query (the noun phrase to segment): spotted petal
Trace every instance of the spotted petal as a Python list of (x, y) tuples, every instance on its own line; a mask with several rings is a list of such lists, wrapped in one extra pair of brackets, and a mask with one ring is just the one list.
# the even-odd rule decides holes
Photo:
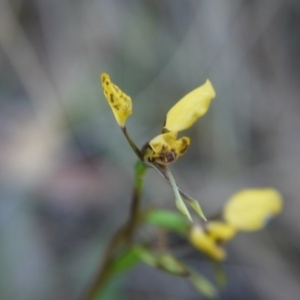
[(101, 81), (104, 94), (112, 110), (116, 120), (119, 125), (119, 126), (124, 127), (127, 119), (130, 114), (131, 116), (132, 110), (132, 102), (131, 98), (122, 91), (119, 87), (112, 83), (108, 74), (102, 72), (101, 77)]

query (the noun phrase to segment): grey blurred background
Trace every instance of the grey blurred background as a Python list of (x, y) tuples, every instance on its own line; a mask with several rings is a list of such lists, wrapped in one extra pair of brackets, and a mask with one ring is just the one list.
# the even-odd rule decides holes
[[(219, 212), (231, 194), (242, 188), (271, 186), (279, 189), (285, 200), (283, 213), (264, 230), (255, 234), (241, 234), (227, 246), (229, 258), (224, 265), (229, 284), (220, 293), (220, 299), (298, 299), (300, 292), (299, 278), (300, 256), (299, 228), (300, 224), (300, 104), (299, 100), (300, 82), (300, 2), (296, 0), (214, 0), (210, 1), (174, 0), (117, 0), (0, 0), (0, 277), (0, 299), (77, 299), (94, 275), (109, 237), (127, 217), (129, 207), (135, 157), (123, 137), (103, 96), (99, 83), (99, 73), (110, 73), (113, 81), (132, 97), (134, 113), (128, 120), (128, 130), (139, 147), (160, 132), (164, 117), (170, 107), (185, 94), (209, 78), (218, 93), (208, 113), (184, 134), (191, 137), (192, 143), (186, 155), (171, 167), (179, 184), (199, 201), (208, 216)], [(201, 299), (185, 281), (140, 266), (114, 283), (107, 299)], [(146, 178), (145, 203), (176, 210), (170, 188), (151, 170)], [(212, 277), (211, 265), (191, 247), (182, 257), (194, 267)]]

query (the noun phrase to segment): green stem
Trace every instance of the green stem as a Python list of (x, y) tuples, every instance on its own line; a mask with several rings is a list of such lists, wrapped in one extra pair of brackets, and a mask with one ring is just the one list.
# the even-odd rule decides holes
[(139, 161), (135, 165), (135, 182), (129, 218), (125, 224), (115, 233), (111, 239), (107, 248), (104, 256), (102, 265), (95, 278), (86, 295), (83, 299), (88, 300), (92, 300), (96, 299), (96, 296), (102, 292), (105, 287), (111, 276), (111, 272), (115, 259), (117, 252), (121, 246), (127, 247), (131, 247), (134, 240), (134, 236), (139, 220), (140, 205), (141, 199), (141, 194), (143, 186), (143, 179), (147, 169), (146, 165)]
[(143, 158), (142, 154), (140, 150), (136, 145), (129, 135), (127, 131), (127, 128), (125, 127), (120, 127), (123, 133), (126, 138), (132, 149), (140, 160), (143, 161)]
[(83, 299), (87, 300), (91, 300), (96, 299), (96, 296), (104, 289), (105, 285), (109, 279), (110, 275), (110, 271), (114, 261), (115, 252), (116, 250), (120, 245), (122, 241), (125, 231), (126, 233), (126, 228), (127, 224), (126, 224), (120, 228), (114, 235), (110, 241), (103, 258), (103, 263), (101, 267), (95, 277), (94, 281)]
[(134, 233), (137, 225), (138, 225), (139, 221), (139, 216), (141, 200), (141, 194), (143, 186), (144, 180), (144, 176), (146, 172), (147, 168), (147, 166), (143, 163), (141, 161), (137, 161), (135, 167), (135, 183), (132, 201), (131, 206), (129, 222), (128, 227), (128, 240), (129, 244), (133, 244)]

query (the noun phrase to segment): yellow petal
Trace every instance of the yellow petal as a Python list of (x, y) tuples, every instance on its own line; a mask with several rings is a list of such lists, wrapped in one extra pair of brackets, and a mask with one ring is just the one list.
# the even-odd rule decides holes
[(216, 95), (215, 91), (210, 81), (208, 79), (203, 85), (195, 89), (185, 96), (171, 108), (167, 115), (166, 122), (164, 128), (169, 131), (173, 131), (178, 132), (186, 129), (193, 125), (195, 121), (206, 113), (210, 105), (211, 101)]
[(267, 221), (275, 215), (280, 213), (282, 209), (282, 198), (280, 194), (277, 190), (270, 188), (264, 189), (246, 189), (239, 192), (233, 195), (229, 200), (225, 206), (223, 214), (225, 220), (230, 224), (236, 227), (238, 230), (253, 231), (263, 228)]
[(132, 101), (130, 97), (124, 93), (121, 89), (111, 82), (109, 75), (105, 73), (101, 73), (101, 81), (104, 94), (112, 110), (117, 122), (119, 126), (124, 127), (126, 122), (127, 117), (132, 114)]
[(204, 231), (202, 227), (198, 226), (194, 226), (193, 228), (192, 226), (189, 236), (189, 240), (192, 245), (199, 250), (207, 255), (211, 258), (215, 260), (220, 261), (224, 260), (226, 256), (226, 254), (223, 248), (217, 245), (214, 239), (213, 239)]
[(177, 159), (185, 153), (187, 149), (190, 144), (190, 140), (188, 137), (184, 137), (177, 139), (177, 132), (169, 132), (158, 135), (149, 142), (149, 146), (144, 150), (144, 160), (157, 163), (157, 164), (166, 165), (176, 161)]
[(190, 139), (187, 137), (181, 137), (180, 139), (176, 140), (175, 144), (175, 148), (178, 153), (179, 157), (185, 154), (186, 151), (190, 144)]
[(216, 241), (220, 242), (224, 242), (233, 238), (235, 235), (237, 231), (235, 227), (230, 224), (229, 224), (222, 222), (212, 221), (207, 224), (207, 231), (209, 236)]
[(173, 145), (175, 142), (177, 138), (177, 133), (175, 132), (167, 132), (169, 133), (164, 133), (157, 136), (150, 141), (149, 144), (151, 147), (155, 152), (159, 152), (163, 146), (165, 146), (169, 147), (169, 145)]

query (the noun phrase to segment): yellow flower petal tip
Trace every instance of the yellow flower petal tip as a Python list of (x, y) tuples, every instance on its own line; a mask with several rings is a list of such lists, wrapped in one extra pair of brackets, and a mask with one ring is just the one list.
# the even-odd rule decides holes
[(239, 192), (235, 194), (231, 197), (227, 203), (224, 208), (223, 215), (225, 221), (234, 226), (239, 230), (250, 231), (254, 231), (263, 228), (270, 219), (281, 212), (282, 208), (282, 197), (280, 193), (276, 190), (271, 188), (266, 188), (264, 189), (246, 189)]
[(210, 105), (211, 101), (216, 95), (214, 88), (210, 81), (208, 80), (201, 86), (192, 91), (185, 96), (174, 105), (167, 114), (166, 121), (164, 128), (169, 131), (173, 131), (178, 132), (187, 129), (195, 123), (197, 119), (204, 115), (207, 111)]
[(131, 98), (122, 91), (119, 87), (112, 83), (108, 74), (104, 73), (103, 72), (100, 76), (101, 81), (104, 94), (112, 110), (116, 120), (119, 125), (119, 126), (124, 127), (127, 119), (130, 114), (131, 116), (132, 110), (132, 102)]
[(190, 242), (194, 247), (207, 255), (214, 260), (218, 261), (222, 261), (226, 258), (226, 254), (223, 248), (218, 245), (217, 245), (216, 241), (212, 238), (204, 231), (202, 227), (198, 226), (195, 226), (191, 228), (190, 232), (189, 237), (188, 236)]
[(153, 162), (162, 165), (167, 165), (171, 163), (176, 161), (180, 156), (184, 155), (187, 149), (190, 144), (190, 140), (188, 137), (184, 137), (177, 139), (177, 132), (167, 132), (169, 133), (164, 133), (157, 136), (150, 141), (147, 146), (143, 151), (145, 161), (153, 163)]

